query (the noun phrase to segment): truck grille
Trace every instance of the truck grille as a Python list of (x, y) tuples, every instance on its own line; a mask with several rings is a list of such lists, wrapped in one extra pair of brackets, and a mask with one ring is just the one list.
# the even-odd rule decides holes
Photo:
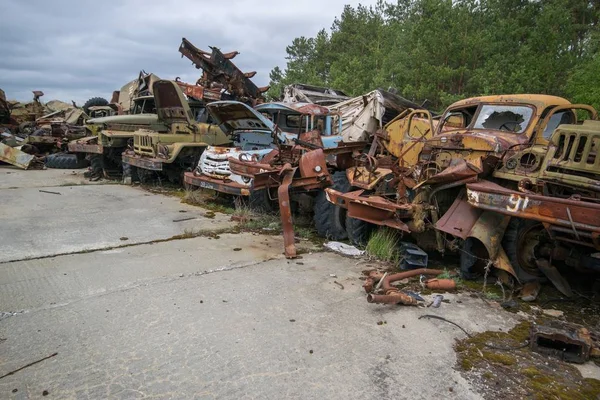
[(134, 149), (136, 153), (148, 154), (149, 155), (154, 155), (153, 146), (153, 140), (152, 136), (142, 135), (134, 135)]
[(553, 140), (556, 146), (554, 154), (549, 161), (547, 167), (547, 172), (554, 173), (569, 174), (598, 179), (598, 172), (600, 169), (600, 156), (598, 153), (600, 149), (600, 133), (594, 133), (586, 132), (582, 134), (577, 132), (567, 132), (559, 133), (557, 140)]
[(219, 160), (213, 159), (208, 154), (198, 166), (198, 172), (212, 177), (220, 179), (224, 179), (228, 177), (231, 173), (229, 164), (229, 160)]

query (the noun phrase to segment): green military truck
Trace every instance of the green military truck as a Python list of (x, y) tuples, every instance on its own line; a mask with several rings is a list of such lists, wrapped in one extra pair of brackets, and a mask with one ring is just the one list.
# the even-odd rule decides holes
[(196, 113), (193, 112), (177, 82), (161, 80), (154, 83), (153, 87), (157, 113), (157, 125), (149, 126), (136, 130), (133, 135), (133, 147), (128, 149), (122, 154), (124, 183), (130, 183), (137, 178), (143, 183), (158, 177), (164, 177), (174, 183), (183, 183), (183, 172), (190, 170), (196, 166), (201, 154), (208, 145), (228, 145), (231, 141), (219, 127), (209, 123), (208, 116), (205, 109), (200, 108)]
[(133, 107), (130, 114), (124, 115), (118, 115), (89, 119), (86, 123), (86, 137), (68, 143), (69, 152), (89, 155), (91, 166), (90, 177), (99, 178), (120, 177), (121, 171), (121, 154), (126, 148), (136, 130), (149, 126), (158, 131), (166, 131), (166, 127), (159, 123), (155, 110), (154, 96), (141, 96), (133, 99)]

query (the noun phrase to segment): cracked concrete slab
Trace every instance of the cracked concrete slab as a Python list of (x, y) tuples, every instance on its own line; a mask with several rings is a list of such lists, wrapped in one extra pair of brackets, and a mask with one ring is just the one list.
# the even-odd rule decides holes
[[(181, 203), (179, 198), (152, 194), (137, 188), (121, 185), (45, 186), (43, 190), (57, 192), (61, 195), (41, 192), (36, 188), (2, 189), (0, 194), (3, 216), (2, 221), (3, 227), (0, 231), (0, 262), (41, 257), (59, 254), (107, 248), (127, 244), (146, 242), (170, 237), (192, 231), (225, 229), (234, 226), (228, 215), (217, 213), (213, 216), (201, 208)], [(24, 174), (36, 171), (19, 171)]]
[(283, 243), (281, 237), (256, 235), (251, 233), (241, 234), (221, 234), (218, 238), (202, 237), (150, 244), (86, 253), (7, 263), (0, 266), (0, 299), (1, 311), (28, 311), (53, 307), (93, 296), (110, 293), (141, 285), (156, 279), (169, 279), (192, 274), (198, 275), (218, 271), (234, 269), (274, 258), (282, 258)]
[(83, 174), (88, 168), (71, 170), (56, 169), (34, 170), (23, 171), (22, 169), (8, 165), (0, 165), (0, 189), (35, 188), (41, 188), (47, 186), (52, 186), (92, 184), (96, 185), (106, 184), (107, 181), (90, 182)]
[[(419, 320), (418, 315), (433, 312), (428, 309), (367, 304), (358, 278), (364, 265), (332, 253), (315, 253), (297, 261), (277, 259), (205, 275), (188, 274), (180, 278), (165, 271), (166, 277), (155, 277), (133, 286), (138, 278), (122, 275), (115, 279), (121, 283), (129, 282), (127, 288), (103, 293), (89, 293), (78, 300), (9, 317), (0, 322), (0, 337), (7, 338), (0, 346), (0, 375), (56, 351), (58, 356), (0, 380), (0, 397), (10, 396), (14, 388), (24, 397), (36, 397), (46, 389), (54, 398), (274, 398), (343, 398), (347, 399), (434, 398), (476, 399), (480, 397), (454, 368), (455, 356), (452, 346), (455, 338), (465, 335), (452, 326), (439, 321)], [(455, 321), (471, 331), (506, 328), (514, 323), (512, 317), (496, 312), (492, 314), (482, 301), (458, 294), (435, 312)], [(206, 247), (197, 247), (193, 252), (199, 270), (210, 269), (222, 263), (205, 256)], [(187, 257), (177, 251), (181, 242), (163, 243), (176, 262)], [(132, 257), (123, 256), (122, 269), (144, 269)], [(73, 269), (58, 256), (54, 261), (55, 274)], [(108, 263), (97, 268), (113, 271)], [(155, 264), (150, 254), (146, 263)], [(333, 280), (344, 284), (343, 291)], [(235, 237), (223, 242), (236, 243)]]
[[(3, 214), (0, 239), (0, 305), (0, 370), (0, 376), (54, 353), (59, 355), (0, 379), (0, 398), (38, 398), (46, 392), (52, 398), (220, 398), (333, 398), (356, 399), (417, 398), (480, 399), (480, 395), (455, 369), (454, 341), (465, 333), (441, 321), (417, 319), (426, 312), (445, 316), (472, 332), (513, 327), (515, 317), (466, 295), (444, 295), (452, 302), (436, 310), (367, 304), (359, 277), (366, 263), (331, 253), (304, 254), (300, 260), (282, 259), (282, 237), (245, 233), (155, 242), (190, 229), (214, 229), (231, 226), (228, 216), (206, 218), (202, 209), (181, 204), (178, 199), (119, 185), (61, 186), (60, 179), (47, 189), (65, 194), (57, 195), (40, 193), (41, 181), (28, 177), (21, 188), (0, 190)], [(133, 246), (116, 248), (124, 235)], [(82, 252), (90, 248), (104, 248), (98, 251)], [(172, 222), (189, 216), (193, 220)], [(18, 171), (23, 176), (35, 171)], [(31, 260), (11, 261), (34, 256)], [(58, 255), (70, 251), (78, 254)]]

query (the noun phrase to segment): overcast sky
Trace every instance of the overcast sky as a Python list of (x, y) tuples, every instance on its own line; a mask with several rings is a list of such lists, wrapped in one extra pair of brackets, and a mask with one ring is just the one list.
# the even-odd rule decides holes
[(258, 71), (253, 79), (258, 86), (268, 85), (270, 70), (275, 66), (285, 67), (285, 48), (297, 36), (313, 36), (322, 28), (329, 29), (335, 17), (341, 14), (344, 4), (374, 4), (376, 0), (305, 0), (301, 1), (243, 0), (210, 1), (200, 0), (159, 1), (155, 0), (87, 1), (63, 0), (0, 0), (0, 88), (4, 90), (8, 99), (27, 101), (32, 98), (31, 90), (41, 90), (46, 94), (41, 100), (59, 99), (68, 102), (73, 99), (80, 105), (90, 97), (99, 96), (109, 99), (112, 92), (137, 76), (141, 68), (166, 80), (178, 77), (192, 84), (200, 75), (187, 58), (181, 58), (178, 49), (182, 37), (186, 37), (197, 47), (208, 50), (210, 45), (218, 47), (224, 52), (235, 50), (240, 52), (234, 61), (242, 71)]

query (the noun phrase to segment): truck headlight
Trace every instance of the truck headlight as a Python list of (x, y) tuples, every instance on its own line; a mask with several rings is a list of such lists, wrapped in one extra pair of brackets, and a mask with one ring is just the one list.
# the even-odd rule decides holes
[(169, 157), (169, 150), (168, 146), (162, 144), (158, 144), (157, 147), (157, 149), (158, 157), (168, 159)]

